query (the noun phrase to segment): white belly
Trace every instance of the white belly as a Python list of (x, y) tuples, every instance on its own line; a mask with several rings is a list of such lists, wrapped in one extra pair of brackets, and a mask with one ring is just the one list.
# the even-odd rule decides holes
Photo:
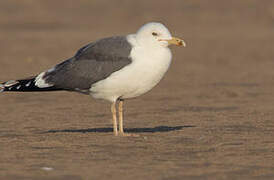
[(141, 95), (147, 92), (153, 88), (162, 78), (168, 69), (171, 61), (172, 56), (169, 48), (152, 49), (148, 50), (144, 48), (137, 47), (132, 50), (131, 55), (133, 62), (127, 66), (118, 71), (113, 73), (107, 78), (92, 85), (90, 89), (91, 95), (95, 98), (104, 99), (113, 102), (120, 98), (124, 99), (136, 97)]

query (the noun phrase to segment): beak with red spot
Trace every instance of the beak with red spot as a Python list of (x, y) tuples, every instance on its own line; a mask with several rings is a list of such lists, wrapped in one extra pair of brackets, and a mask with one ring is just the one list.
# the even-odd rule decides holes
[(177, 46), (182, 46), (186, 47), (186, 42), (185, 44), (184, 40), (180, 39), (181, 38), (172, 37), (172, 39), (161, 39), (158, 41), (167, 41), (169, 45), (172, 45), (173, 44)]

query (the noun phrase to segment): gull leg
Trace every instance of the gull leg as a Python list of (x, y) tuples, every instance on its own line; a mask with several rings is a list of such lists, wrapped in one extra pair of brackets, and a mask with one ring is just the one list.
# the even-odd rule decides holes
[(135, 134), (124, 133), (123, 124), (123, 106), (124, 100), (120, 99), (119, 100), (118, 106), (119, 122), (119, 135), (124, 136), (128, 136), (139, 137), (139, 135)]
[(122, 134), (124, 133), (123, 126), (123, 101), (125, 101), (120, 99), (119, 102), (119, 133)]
[(118, 134), (117, 124), (116, 109), (116, 101), (112, 103), (111, 108), (112, 115), (113, 121), (113, 132), (116, 137)]

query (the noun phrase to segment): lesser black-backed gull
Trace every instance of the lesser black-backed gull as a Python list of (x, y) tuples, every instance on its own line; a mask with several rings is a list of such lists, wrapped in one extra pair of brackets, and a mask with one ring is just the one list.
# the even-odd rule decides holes
[[(52, 91), (61, 90), (74, 91), (90, 95), (96, 99), (102, 99), (112, 102), (111, 108), (113, 123), (113, 131), (115, 135), (125, 135), (123, 128), (123, 102), (125, 99), (137, 97), (151, 90), (162, 78), (170, 66), (172, 55), (168, 46), (172, 44), (185, 46), (184, 41), (178, 38), (172, 37), (168, 29), (161, 23), (152, 22), (144, 25), (138, 30), (136, 34), (132, 34), (125, 36), (119, 36), (106, 38), (90, 43), (82, 48), (71, 58), (36, 76), (19, 80), (13, 80), (0, 84), (0, 92), (7, 91), (29, 92), (36, 91)], [(117, 121), (116, 104), (118, 103), (119, 127), (118, 132)]]

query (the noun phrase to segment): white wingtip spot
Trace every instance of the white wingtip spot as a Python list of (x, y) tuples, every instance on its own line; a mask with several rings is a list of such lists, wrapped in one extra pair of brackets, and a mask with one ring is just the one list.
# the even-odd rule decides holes
[(36, 86), (40, 88), (45, 88), (53, 86), (54, 85), (45, 82), (45, 78), (44, 80), (43, 78), (45, 74), (45, 72), (43, 72), (39, 74), (35, 79), (35, 86)]
[(26, 84), (24, 85), (27, 87), (29, 87), (31, 83), (31, 81)]
[(17, 90), (21, 88), (21, 85), (20, 85), (16, 87)]

